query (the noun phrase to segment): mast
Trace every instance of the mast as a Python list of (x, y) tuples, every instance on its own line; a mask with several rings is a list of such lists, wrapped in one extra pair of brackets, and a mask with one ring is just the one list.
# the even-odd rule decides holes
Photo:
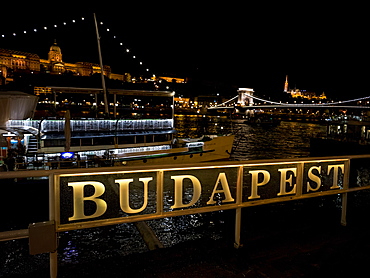
[(105, 113), (108, 117), (109, 115), (108, 103), (107, 96), (107, 92), (105, 84), (104, 71), (102, 59), (101, 49), (100, 44), (100, 38), (98, 28), (98, 26), (95, 13), (94, 12), (94, 17), (96, 32), (98, 48), (100, 65), (101, 71), (101, 75), (102, 85), (104, 97), (104, 103)]

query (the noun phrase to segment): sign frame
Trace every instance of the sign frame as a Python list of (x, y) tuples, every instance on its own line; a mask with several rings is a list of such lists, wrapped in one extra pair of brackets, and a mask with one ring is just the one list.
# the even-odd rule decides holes
[[(341, 224), (346, 225), (346, 192), (351, 191), (349, 187), (350, 159), (346, 157), (337, 157), (339, 158), (301, 159), (288, 159), (272, 161), (256, 161), (204, 163), (194, 166), (165, 166), (130, 168), (122, 170), (122, 167), (116, 168), (99, 168), (100, 171), (82, 170), (65, 173), (55, 173), (53, 176), (54, 189), (52, 195), (55, 202), (52, 206), (54, 211), (54, 217), (56, 224), (56, 232), (62, 232), (71, 230), (89, 228), (133, 222), (152, 220), (161, 218), (209, 212), (221, 210), (236, 209), (236, 230), (240, 230), (240, 222), (241, 208), (315, 197), (337, 194), (343, 194), (342, 206), (343, 205)], [(132, 215), (123, 217), (117, 217), (106, 219), (91, 220), (82, 222), (67, 223), (61, 223), (61, 207), (60, 182), (62, 177), (83, 176), (89, 176), (119, 174), (141, 173), (145, 174), (147, 172), (156, 172), (156, 208), (155, 213), (149, 214)], [(231, 203), (224, 203), (217, 205), (190, 208), (168, 211), (164, 211), (164, 177), (167, 172), (172, 171), (178, 172), (185, 171), (195, 171), (211, 169), (218, 171), (224, 168), (235, 168), (237, 173), (236, 178), (235, 201)], [(265, 167), (279, 167), (283, 167), (280, 171), (285, 173), (285, 178), (282, 180), (288, 184), (292, 185), (292, 175), (295, 179), (294, 188), (294, 194), (287, 194), (265, 199), (257, 198), (243, 201), (243, 195), (245, 195), (245, 188), (243, 188), (243, 181), (246, 169), (251, 169)], [(304, 177), (305, 165), (310, 164), (315, 164), (315, 169), (325, 164), (331, 163), (343, 165), (343, 169), (339, 167), (333, 172), (338, 173), (342, 172), (342, 185), (329, 190), (306, 193), (303, 191), (305, 178)], [(284, 167), (290, 166), (293, 165), (297, 167), (291, 167), (283, 171)], [(257, 181), (258, 186), (262, 185), (262, 182)], [(219, 185), (215, 184), (215, 188)]]

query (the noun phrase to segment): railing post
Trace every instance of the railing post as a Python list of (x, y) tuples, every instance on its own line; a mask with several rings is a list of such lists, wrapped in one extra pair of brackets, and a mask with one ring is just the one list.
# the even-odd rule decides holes
[[(55, 222), (56, 218), (56, 205), (55, 178), (56, 178), (54, 174), (50, 174), (49, 177), (49, 220)], [(51, 278), (55, 278), (57, 277), (58, 267), (58, 255), (57, 248), (54, 252), (50, 252), (49, 255), (50, 275)], [(54, 236), (55, 240), (57, 241), (57, 235)], [(58, 243), (56, 242), (55, 246), (58, 246)]]
[(235, 225), (235, 235), (234, 244), (234, 248), (238, 249), (243, 246), (242, 245), (240, 241), (241, 222), (241, 208), (237, 208), (236, 210)]
[(343, 226), (347, 226), (347, 221), (346, 217), (347, 213), (347, 197), (348, 193), (343, 193), (342, 196), (342, 203), (341, 220), (341, 225)]
[[(236, 208), (235, 225), (234, 245), (234, 249), (235, 247), (237, 249), (242, 247), (242, 245), (240, 241), (241, 221), (241, 208)], [(241, 205), (242, 201), (242, 195), (243, 175), (243, 166), (239, 166), (236, 187), (236, 203)]]
[[(341, 197), (342, 197), (342, 202), (341, 221), (341, 225), (343, 226), (347, 226), (347, 203), (348, 193), (343, 193)], [(346, 190), (349, 188), (350, 167), (350, 160), (346, 160), (344, 165), (345, 165), (344, 169), (345, 169), (343, 180), (343, 189)]]

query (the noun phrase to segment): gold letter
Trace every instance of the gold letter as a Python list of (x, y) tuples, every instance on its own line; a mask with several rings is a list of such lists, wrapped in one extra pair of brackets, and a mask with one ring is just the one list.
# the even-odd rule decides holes
[[(213, 200), (215, 192), (216, 193), (224, 193), (225, 195), (225, 199), (221, 202), (230, 202), (234, 201), (234, 200), (231, 195), (227, 179), (225, 173), (220, 173), (217, 180), (211, 196), (208, 202), (207, 201), (207, 205), (215, 204), (217, 202)], [(221, 182), (222, 190), (217, 190), (217, 185), (218, 187), (219, 182)]]
[[(257, 188), (258, 186), (262, 186), (266, 184), (270, 181), (270, 174), (268, 171), (264, 170), (253, 170), (255, 171), (250, 171), (248, 172), (252, 175), (251, 184), (251, 196), (248, 197), (248, 199), (252, 199), (259, 198), (261, 197), (257, 194)], [(260, 183), (259, 184), (258, 179), (260, 172), (263, 176), (263, 181)]]
[(296, 193), (296, 184), (293, 185), (293, 189), (289, 192), (286, 192), (286, 183), (289, 183), (290, 186), (292, 186), (292, 174), (287, 180), (287, 173), (288, 171), (292, 171), (295, 177), (296, 175), (296, 168), (283, 168), (285, 169), (281, 169), (277, 170), (281, 173), (280, 182), (280, 192), (276, 195), (280, 196), (285, 195), (292, 194)]
[[(71, 182), (67, 185), (73, 187), (73, 192), (74, 198), (73, 202), (74, 210), (74, 215), (67, 220), (71, 221), (76, 220), (93, 218), (98, 217), (104, 214), (107, 208), (107, 203), (102, 199), (96, 198), (101, 196), (105, 191), (105, 187), (103, 183), (95, 181), (85, 181), (81, 182)], [(96, 206), (96, 211), (92, 215), (86, 216), (84, 213), (84, 201), (91, 201), (95, 202)], [(84, 197), (84, 189), (85, 185), (91, 185), (94, 187), (95, 191), (93, 195), (88, 197)]]
[[(191, 206), (197, 202), (200, 197), (201, 193), (201, 184), (199, 180), (194, 176), (190, 175), (181, 175), (177, 176), (171, 176), (171, 179), (175, 180), (174, 196), (174, 205), (170, 207), (173, 209), (178, 208), (183, 208)], [(183, 193), (183, 180), (187, 178), (191, 180), (193, 187), (193, 196), (191, 202), (188, 204), (184, 204), (182, 203)]]
[(312, 172), (316, 169), (319, 173), (320, 175), (321, 170), (321, 166), (314, 166), (310, 168), (308, 172), (308, 177), (309, 179), (317, 184), (316, 188), (311, 187), (310, 183), (311, 182), (307, 181), (307, 192), (312, 191), (316, 191), (320, 188), (321, 184), (321, 180), (319, 176), (314, 175)]
[(146, 178), (139, 178), (139, 181), (144, 183), (144, 199), (142, 207), (138, 209), (133, 209), (130, 207), (129, 200), (129, 184), (134, 181), (132, 180), (134, 179), (120, 179), (114, 181), (120, 185), (120, 206), (122, 210), (123, 211), (127, 213), (138, 213), (142, 211), (147, 207), (148, 199), (148, 182), (154, 179), (152, 177), (148, 177)]
[(333, 179), (333, 183), (332, 187), (329, 188), (331, 189), (336, 189), (341, 188), (338, 185), (338, 177), (339, 173), (338, 169), (339, 167), (342, 171), (342, 174), (344, 174), (344, 164), (339, 164), (341, 165), (328, 165), (328, 176), (330, 173), (332, 168), (333, 170), (334, 168)]

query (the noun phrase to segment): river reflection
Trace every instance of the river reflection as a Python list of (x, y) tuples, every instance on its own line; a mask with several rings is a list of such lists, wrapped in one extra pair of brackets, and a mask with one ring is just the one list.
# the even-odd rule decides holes
[(236, 160), (267, 159), (284, 158), (307, 157), (311, 154), (309, 152), (310, 144), (310, 138), (326, 132), (326, 126), (312, 123), (290, 122), (281, 122), (279, 126), (268, 127), (251, 126), (242, 122), (244, 120), (234, 121), (225, 116), (210, 116), (206, 117), (200, 116), (177, 116), (175, 119), (175, 126), (178, 131), (178, 137), (199, 137), (204, 134), (223, 134), (232, 133), (236, 135), (234, 145), (234, 150), (231, 159)]

